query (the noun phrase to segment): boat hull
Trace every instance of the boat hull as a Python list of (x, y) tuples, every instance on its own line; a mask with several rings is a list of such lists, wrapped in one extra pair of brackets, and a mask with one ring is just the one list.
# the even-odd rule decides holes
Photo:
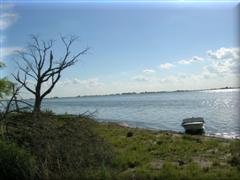
[(190, 130), (194, 131), (197, 130), (203, 130), (204, 128), (204, 127), (203, 123), (199, 122), (201, 123), (186, 123), (182, 125), (184, 128), (184, 129), (189, 131)]
[(204, 123), (205, 123), (203, 118), (199, 117), (194, 118), (194, 117), (191, 118), (183, 119), (182, 125), (184, 128), (186, 133), (193, 134), (203, 134), (204, 132)]

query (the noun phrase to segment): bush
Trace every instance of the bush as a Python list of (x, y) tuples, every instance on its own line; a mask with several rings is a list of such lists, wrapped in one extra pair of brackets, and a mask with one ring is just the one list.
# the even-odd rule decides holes
[(32, 114), (17, 114), (8, 119), (9, 126), (8, 127), (8, 137), (18, 144), (31, 151), (35, 155), (38, 169), (38, 176), (42, 179), (85, 179), (89, 176), (88, 172), (93, 170), (100, 173), (102, 163), (104, 162), (106, 167), (110, 165), (113, 157), (113, 154), (109, 145), (104, 139), (97, 134), (94, 129), (96, 122), (90, 119), (84, 119), (71, 115), (51, 116), (45, 113), (41, 113), (41, 119), (33, 123)]
[(0, 140), (0, 179), (19, 179), (17, 180), (25, 179), (34, 179), (37, 170), (35, 161), (33, 157), (27, 152), (16, 145), (12, 143), (10, 143)]
[(132, 137), (133, 136), (133, 132), (129, 131), (126, 136), (128, 137)]
[(233, 141), (230, 146), (231, 158), (230, 157), (229, 163), (233, 166), (238, 166), (236, 167), (240, 168), (240, 151), (239, 153), (240, 146), (240, 142), (238, 139), (237, 141)]

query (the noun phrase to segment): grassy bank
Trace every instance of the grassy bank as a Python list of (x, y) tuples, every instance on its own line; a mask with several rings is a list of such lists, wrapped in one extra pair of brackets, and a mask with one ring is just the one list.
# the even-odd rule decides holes
[(158, 132), (147, 130), (123, 127), (113, 123), (99, 123), (86, 117), (79, 117), (67, 115), (57, 116), (50, 114), (44, 114), (41, 120), (33, 123), (31, 114), (15, 114), (7, 119), (8, 129), (3, 130), (2, 140), (14, 143), (28, 153), (30, 153), (36, 162), (36, 168), (35, 179), (238, 179), (240, 176), (240, 159), (239, 148), (240, 144), (239, 140), (230, 140), (200, 136), (183, 135), (166, 132)]
[(117, 176), (128, 179), (134, 178), (139, 179), (238, 179), (240, 176), (240, 156), (239, 154), (240, 144), (239, 140), (230, 140), (215, 138), (200, 136), (183, 135), (166, 132), (156, 132), (148, 130), (127, 128), (111, 123), (106, 124), (99, 124), (97, 127), (99, 134), (111, 144), (116, 154), (116, 163), (121, 170)]

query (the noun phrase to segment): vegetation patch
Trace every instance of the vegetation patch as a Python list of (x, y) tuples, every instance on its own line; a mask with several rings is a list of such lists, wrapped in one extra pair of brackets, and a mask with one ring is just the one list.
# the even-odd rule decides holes
[(17, 180), (34, 179), (36, 176), (36, 171), (37, 169), (36, 162), (33, 156), (28, 152), (27, 152), (23, 149), (18, 147), (17, 145), (13, 143), (9, 143), (1, 139), (0, 142), (0, 179), (19, 179)]
[(74, 116), (58, 116), (42, 114), (41, 119), (37, 121), (33, 121), (31, 113), (24, 113), (22, 114), (13, 115), (6, 120), (8, 125), (6, 135), (10, 140), (15, 142), (20, 146), (30, 151), (36, 157), (40, 179), (80, 179), (90, 175), (100, 176), (104, 168), (108, 168), (110, 166), (113, 156), (110, 146), (92, 129), (95, 125), (97, 123), (90, 119), (81, 118)]
[[(160, 132), (143, 129), (123, 127), (115, 123), (99, 123), (87, 117), (82, 116), (64, 115), (55, 115), (52, 113), (46, 113), (41, 115), (41, 119), (37, 121), (33, 121), (32, 114), (28, 113), (11, 115), (7, 120), (7, 128), (4, 133), (5, 138), (16, 143), (20, 147), (30, 152), (36, 158), (37, 174), (38, 179), (180, 179), (184, 180), (191, 179), (239, 179), (240, 174), (239, 167), (239, 140), (231, 140), (195, 135), (185, 135), (172, 132)], [(30, 159), (25, 156), (25, 160)]]
[[(112, 123), (102, 123), (95, 126), (100, 135), (108, 142), (113, 145), (114, 152), (116, 153), (115, 164), (118, 164), (118, 171), (117, 178), (122, 179), (184, 179), (238, 179), (240, 175), (239, 166), (240, 161), (239, 158), (240, 140), (230, 140), (218, 138), (195, 135), (178, 134), (173, 132), (159, 132), (142, 129), (125, 127)], [(127, 137), (128, 131), (135, 135), (130, 138)]]

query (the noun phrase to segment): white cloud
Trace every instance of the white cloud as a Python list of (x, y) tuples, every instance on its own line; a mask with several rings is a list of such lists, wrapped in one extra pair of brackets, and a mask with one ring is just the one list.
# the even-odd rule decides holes
[(142, 75), (138, 75), (138, 76), (133, 77), (133, 80), (140, 82), (145, 82), (151, 80), (147, 77)]
[(93, 78), (87, 79), (83, 80), (85, 79), (73, 78), (75, 79), (67, 79), (63, 81), (61, 81), (58, 83), (62, 86), (71, 85), (83, 85), (89, 88), (94, 87), (100, 86), (104, 84), (100, 82), (98, 78)]
[(8, 47), (4, 48), (1, 48), (2, 54), (4, 56), (8, 56), (13, 54), (18, 50), (22, 50), (22, 48), (18, 47)]
[(144, 69), (143, 72), (145, 74), (151, 74), (155, 73), (155, 70), (151, 69)]
[(239, 48), (225, 48), (223, 47), (215, 51), (210, 50), (208, 51), (207, 52), (208, 56), (212, 58), (213, 59), (221, 60), (226, 59), (239, 59), (240, 53)]
[(59, 82), (56, 87), (50, 95), (51, 96), (70, 96), (85, 95), (108, 94), (126, 92), (133, 92), (156, 91), (164, 91), (182, 89), (197, 89), (212, 88), (230, 86), (239, 86), (239, 75), (235, 73), (240, 71), (239, 62), (239, 49), (233, 48), (224, 48), (224, 52), (228, 52), (228, 55), (222, 55), (225, 53), (219, 53), (220, 49), (213, 51), (208, 51), (210, 52), (208, 60), (204, 65), (200, 71), (193, 73), (180, 72), (176, 72), (176, 70), (174, 74), (169, 73), (164, 75), (159, 76), (159, 73), (155, 73), (152, 71), (150, 71), (154, 69), (145, 69), (131, 78), (128, 73), (124, 78), (112, 82), (104, 83), (97, 78), (82, 79), (78, 78), (71, 79), (67, 79)]
[[(74, 78), (73, 79), (69, 79), (61, 80), (56, 84), (56, 86), (48, 97), (55, 96), (63, 97), (64, 96), (70, 96), (87, 95), (106, 94), (107, 89), (106, 85), (102, 82), (101, 82), (99, 78), (90, 78), (86, 79)], [(43, 88), (43, 90), (50, 86), (48, 84), (47, 82)]]
[(15, 54), (16, 51), (18, 50), (22, 50), (22, 48), (18, 47), (7, 47), (5, 48), (0, 48), (0, 61), (4, 61), (5, 57)]
[(214, 73), (221, 75), (228, 74), (239, 74), (240, 72), (240, 49), (238, 48), (221, 48), (213, 52), (212, 50), (207, 51), (208, 56), (213, 60), (213, 63), (207, 67), (208, 71)]
[(13, 24), (17, 19), (17, 14), (13, 13), (1, 13), (0, 16), (0, 30), (3, 30), (7, 28)]
[(172, 68), (173, 66), (174, 68), (174, 65), (170, 63), (165, 63), (163, 64), (162, 65), (161, 63), (160, 68), (164, 69), (168, 69), (167, 70)]
[(4, 30), (11, 26), (15, 21), (16, 23), (16, 21), (18, 17), (18, 16), (14, 11), (13, 13), (14, 4), (10, 3), (1, 3), (0, 8), (1, 12), (0, 10), (0, 30)]
[(191, 64), (197, 62), (203, 61), (203, 58), (196, 56), (194, 56), (190, 59), (184, 59), (177, 62), (180, 64)]
[(144, 69), (141, 74), (135, 76), (131, 79), (137, 82), (145, 82), (150, 81), (154, 78), (155, 74), (156, 71), (153, 69)]

